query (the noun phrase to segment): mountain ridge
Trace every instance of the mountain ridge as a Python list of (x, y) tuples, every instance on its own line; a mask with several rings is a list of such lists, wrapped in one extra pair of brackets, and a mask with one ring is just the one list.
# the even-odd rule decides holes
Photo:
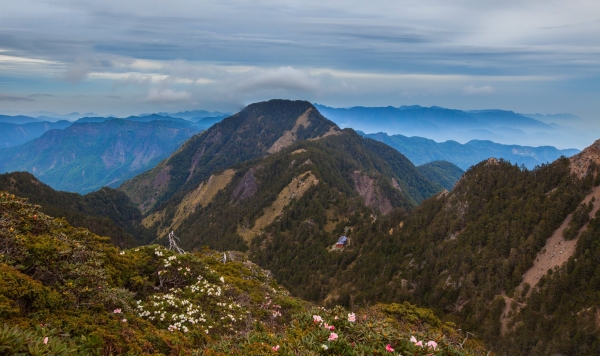
[(590, 128), (586, 129), (547, 123), (515, 112), (504, 110), (478, 110), (466, 111), (439, 107), (403, 106), (398, 108), (392, 107), (367, 107), (335, 108), (316, 104), (317, 108), (327, 117), (342, 127), (351, 127), (357, 130), (369, 133), (384, 131), (391, 135), (396, 134), (423, 137), (441, 142), (452, 140), (464, 143), (473, 140), (489, 140), (504, 144), (515, 144), (533, 146), (542, 146), (550, 144), (560, 147), (574, 147), (581, 149), (584, 142), (592, 142), (600, 135), (600, 131)]
[(566, 149), (560, 150), (550, 146), (533, 147), (501, 144), (486, 140), (472, 140), (464, 144), (453, 141), (437, 142), (433, 140), (421, 137), (409, 137), (399, 134), (391, 135), (381, 132), (373, 134), (366, 134), (359, 131), (362, 136), (367, 137), (386, 143), (405, 155), (416, 165), (420, 165), (439, 160), (449, 161), (465, 170), (478, 163), (491, 157), (504, 159), (518, 165), (524, 164), (529, 169), (542, 164), (551, 162), (562, 156), (569, 157), (581, 151), (575, 149)]

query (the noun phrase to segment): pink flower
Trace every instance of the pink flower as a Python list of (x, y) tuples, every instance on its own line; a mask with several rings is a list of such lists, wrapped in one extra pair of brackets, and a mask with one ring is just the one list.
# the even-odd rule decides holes
[(335, 330), (335, 327), (332, 325), (330, 325), (326, 323), (324, 323), (324, 328), (329, 329), (331, 331)]
[(429, 341), (427, 344), (427, 346), (433, 348), (434, 350), (437, 349), (438, 344), (434, 341)]
[(413, 336), (411, 336), (410, 341), (414, 344), (418, 343), (417, 342), (417, 339)]
[(422, 341), (418, 341), (418, 342), (414, 344), (417, 346), (423, 347), (421, 346), (423, 346)]
[(394, 350), (391, 346), (391, 344), (387, 344), (389, 345), (386, 345), (386, 351), (389, 352), (394, 352)]
[(355, 313), (349, 313), (348, 316), (348, 321), (350, 322), (354, 322), (356, 321), (356, 317)]
[(318, 315), (313, 315), (313, 322), (316, 323), (320, 323), (324, 320)]
[(120, 314), (121, 313), (121, 309), (118, 308), (114, 310), (113, 313), (116, 314)]
[(276, 352), (277, 351), (279, 350), (280, 346), (278, 345), (275, 346), (274, 347), (273, 345), (272, 350)]
[(332, 332), (329, 337), (328, 339), (329, 341), (333, 341), (337, 339), (338, 339), (338, 335), (337, 334)]
[(338, 316), (336, 316), (335, 315), (334, 320), (338, 320)]
[(43, 339), (43, 343), (46, 344), (48, 343), (49, 339), (50, 338), (46, 337)]
[(123, 318), (125, 319), (120, 320), (125, 323), (126, 321), (127, 323), (127, 319)]

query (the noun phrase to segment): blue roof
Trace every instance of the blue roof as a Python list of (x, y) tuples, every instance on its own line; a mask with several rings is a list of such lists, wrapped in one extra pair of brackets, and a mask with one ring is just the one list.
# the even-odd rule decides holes
[(338, 239), (337, 244), (345, 244), (347, 242), (347, 238), (346, 236), (342, 236)]

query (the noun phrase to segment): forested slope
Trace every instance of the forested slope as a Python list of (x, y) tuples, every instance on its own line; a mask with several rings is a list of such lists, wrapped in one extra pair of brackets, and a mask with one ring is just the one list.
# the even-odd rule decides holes
[(142, 215), (125, 194), (110, 188), (104, 188), (98, 191), (84, 195), (73, 193), (57, 191), (40, 181), (31, 174), (26, 172), (15, 172), (0, 175), (0, 189), (28, 199), (30, 203), (39, 205), (40, 211), (50, 215), (64, 218), (73, 226), (86, 228), (101, 236), (108, 236), (115, 245), (122, 247), (131, 247), (143, 243), (147, 243), (154, 239), (153, 235), (141, 225)]

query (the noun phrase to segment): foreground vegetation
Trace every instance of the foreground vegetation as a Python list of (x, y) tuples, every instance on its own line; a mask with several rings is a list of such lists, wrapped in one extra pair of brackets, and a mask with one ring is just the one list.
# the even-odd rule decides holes
[(47, 355), (108, 355), (125, 354), (206, 355), (317, 354), (388, 354), (395, 352), (412, 355), (468, 355), (485, 354), (480, 344), (456, 330), (454, 324), (442, 323), (430, 310), (418, 308), (408, 303), (381, 305), (351, 311), (341, 307), (319, 308), (291, 296), (271, 278), (270, 274), (245, 259), (241, 253), (219, 253), (206, 249), (196, 253), (178, 253), (156, 244), (123, 251), (111, 244), (110, 240), (41, 213), (37, 207), (14, 195), (2, 191), (0, 200), (0, 326), (0, 354)]

